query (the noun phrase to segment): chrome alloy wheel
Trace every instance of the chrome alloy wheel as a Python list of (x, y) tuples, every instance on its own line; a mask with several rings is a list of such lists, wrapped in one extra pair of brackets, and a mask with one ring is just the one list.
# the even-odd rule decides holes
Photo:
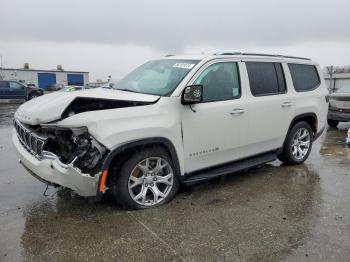
[(307, 154), (310, 148), (311, 136), (309, 132), (306, 128), (300, 128), (295, 134), (292, 141), (292, 155), (296, 158), (294, 159), (300, 160), (304, 158)]
[(153, 206), (159, 203), (165, 199), (169, 194), (173, 186), (174, 180), (174, 173), (172, 168), (168, 162), (162, 158), (158, 157), (150, 157), (143, 160), (136, 165), (133, 169), (129, 177), (128, 184), (128, 190), (130, 195), (134, 201), (140, 205), (145, 206)]

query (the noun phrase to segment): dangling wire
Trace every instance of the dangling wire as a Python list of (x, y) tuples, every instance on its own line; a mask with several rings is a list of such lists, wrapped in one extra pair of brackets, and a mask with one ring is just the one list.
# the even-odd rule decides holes
[(49, 185), (47, 183), (46, 187), (45, 192), (44, 190), (43, 196), (45, 196), (45, 197), (50, 195), (46, 194), (46, 193), (48, 189)]
[(195, 108), (194, 110), (191, 104), (189, 104), (190, 109), (194, 112), (196, 112)]

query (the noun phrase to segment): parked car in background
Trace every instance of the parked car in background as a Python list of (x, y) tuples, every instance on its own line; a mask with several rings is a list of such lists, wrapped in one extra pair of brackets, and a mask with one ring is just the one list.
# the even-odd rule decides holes
[(84, 86), (65, 86), (65, 87), (60, 90), (60, 91), (65, 92), (69, 92), (78, 91), (90, 89), (95, 88), (96, 87)]
[(61, 92), (70, 92), (84, 90), (94, 88), (96, 87), (84, 86), (77, 86), (58, 84), (56, 84), (52, 86), (45, 89), (45, 93), (50, 93), (58, 91)]
[(347, 134), (346, 143), (349, 148), (350, 146), (350, 129), (349, 127)]
[(119, 203), (126, 209), (148, 208), (166, 203), (174, 197), (181, 183), (189, 185), (232, 173), (278, 159), (287, 165), (301, 164), (308, 158), (314, 141), (321, 135), (326, 126), (328, 105), (326, 97), (328, 93), (320, 66), (309, 59), (302, 58), (255, 54), (219, 53), (208, 56), (174, 56), (145, 63), (116, 84), (80, 92), (56, 92), (24, 104), (15, 113), (15, 127), (12, 138), (21, 164), (32, 174), (48, 184), (70, 188), (83, 196), (95, 196), (99, 199), (107, 192), (111, 192)]
[(46, 93), (50, 93), (53, 92), (58, 91), (64, 88), (65, 86), (64, 84), (56, 83), (50, 86), (46, 87), (44, 92)]
[(344, 86), (339, 89), (333, 93), (328, 96), (329, 98), (329, 105), (328, 118), (327, 116), (328, 121), (328, 125), (332, 127), (337, 127), (340, 121), (341, 122), (349, 122), (350, 120), (350, 86)]
[(17, 81), (9, 80), (1, 80), (0, 83), (0, 99), (20, 99), (29, 100), (39, 96), (43, 95), (44, 91), (43, 89), (35, 87), (35, 85), (30, 85), (28, 86), (21, 83)]

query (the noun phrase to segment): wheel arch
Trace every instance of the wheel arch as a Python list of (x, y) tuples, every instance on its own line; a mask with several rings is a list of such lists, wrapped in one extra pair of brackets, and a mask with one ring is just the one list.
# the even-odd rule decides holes
[(280, 151), (282, 151), (285, 146), (288, 136), (293, 126), (299, 122), (303, 121), (307, 122), (310, 126), (313, 132), (313, 137), (315, 138), (317, 135), (317, 129), (318, 121), (317, 116), (315, 113), (309, 112), (311, 113), (306, 113), (300, 114), (294, 117), (290, 124), (290, 125), (286, 134), (285, 139), (283, 143), (283, 145)]
[(102, 167), (102, 172), (98, 182), (97, 193), (97, 198), (101, 198), (104, 193), (105, 184), (111, 179), (111, 173), (116, 169), (120, 168), (122, 163), (127, 159), (127, 157), (136, 152), (148, 147), (154, 147), (156, 146), (164, 148), (170, 156), (175, 168), (175, 173), (180, 176), (180, 165), (178, 157), (176, 151), (175, 147), (172, 142), (168, 139), (163, 137), (152, 137), (138, 140), (132, 141), (119, 145), (112, 149), (104, 160)]
[(310, 113), (312, 112), (308, 113), (301, 114), (295, 117), (294, 118), (291, 123), (289, 128), (288, 133), (295, 124), (301, 121), (303, 121), (307, 122), (310, 126), (315, 136), (317, 134), (318, 120), (317, 115), (314, 113)]

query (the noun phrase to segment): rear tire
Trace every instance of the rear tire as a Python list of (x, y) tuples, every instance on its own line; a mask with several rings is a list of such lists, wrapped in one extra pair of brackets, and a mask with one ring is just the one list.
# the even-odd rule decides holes
[(328, 125), (333, 128), (336, 128), (338, 126), (339, 122), (338, 120), (327, 119)]
[(288, 165), (294, 165), (303, 163), (308, 157), (310, 153), (312, 148), (313, 138), (313, 134), (312, 130), (310, 126), (307, 122), (302, 121), (295, 124), (288, 134), (287, 139), (282, 152), (278, 156), (279, 160)]
[(147, 148), (131, 156), (121, 167), (118, 173), (113, 175), (112, 182), (112, 190), (116, 201), (125, 209), (131, 210), (149, 208), (162, 205), (173, 199), (179, 188), (179, 181), (172, 161), (166, 150), (160, 147), (155, 147), (153, 148)]

